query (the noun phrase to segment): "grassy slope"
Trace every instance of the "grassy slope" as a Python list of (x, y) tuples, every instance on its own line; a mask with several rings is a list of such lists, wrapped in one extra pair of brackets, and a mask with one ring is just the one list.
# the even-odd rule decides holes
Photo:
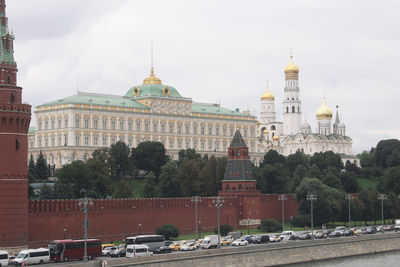
[(362, 190), (375, 189), (379, 183), (379, 178), (358, 178), (356, 179), (360, 186)]

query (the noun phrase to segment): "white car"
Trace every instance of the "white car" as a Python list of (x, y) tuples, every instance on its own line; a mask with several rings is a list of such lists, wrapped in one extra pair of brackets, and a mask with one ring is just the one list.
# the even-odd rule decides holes
[(188, 242), (184, 244), (180, 249), (182, 251), (192, 251), (196, 249), (196, 243), (192, 242)]
[(113, 253), (111, 252), (114, 251), (118, 249), (114, 246), (110, 247), (112, 246), (109, 247), (105, 247), (102, 251), (102, 256), (109, 256)]
[(244, 246), (248, 245), (248, 241), (247, 240), (237, 239), (230, 244), (233, 246)]

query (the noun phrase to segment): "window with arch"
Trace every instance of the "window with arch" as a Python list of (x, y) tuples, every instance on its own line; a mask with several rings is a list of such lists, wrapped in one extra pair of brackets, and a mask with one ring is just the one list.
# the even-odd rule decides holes
[(238, 189), (239, 191), (243, 190), (243, 188), (241, 184), (239, 184)]
[(286, 107), (286, 113), (289, 113), (289, 107)]
[(16, 151), (19, 151), (20, 145), (20, 140), (18, 139), (16, 139), (15, 143), (15, 147)]
[(295, 113), (295, 107), (293, 105), (292, 109), (292, 113)]
[(228, 183), (225, 188), (226, 191), (229, 191), (230, 187)]
[(13, 93), (12, 93), (10, 97), (10, 101), (12, 104), (15, 100), (15, 97)]
[(7, 84), (11, 84), (11, 79), (8, 75), (7, 80)]
[(276, 130), (276, 126), (274, 125), (272, 125), (270, 129), (272, 130)]

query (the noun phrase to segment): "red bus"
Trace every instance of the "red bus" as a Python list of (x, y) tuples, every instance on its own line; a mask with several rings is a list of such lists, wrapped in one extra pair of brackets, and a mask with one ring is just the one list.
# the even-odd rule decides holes
[[(84, 256), (84, 240), (77, 240), (68, 239), (64, 240), (56, 240), (50, 243), (49, 243), (48, 247), (50, 252), (50, 261), (58, 262), (63, 261), (78, 260), (82, 260)], [(101, 257), (102, 255), (101, 241), (97, 239), (87, 239), (87, 253), (88, 259), (92, 259), (97, 257)]]

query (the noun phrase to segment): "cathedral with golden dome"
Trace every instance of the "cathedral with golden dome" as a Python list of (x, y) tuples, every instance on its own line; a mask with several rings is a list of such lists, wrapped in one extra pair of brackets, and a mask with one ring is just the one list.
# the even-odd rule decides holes
[(346, 127), (344, 123), (340, 121), (338, 106), (336, 106), (336, 111), (335, 120), (332, 124), (333, 112), (328, 106), (325, 98), (322, 99), (322, 104), (316, 111), (317, 126), (313, 133), (311, 126), (306, 120), (302, 118), (302, 112), (299, 83), (299, 67), (294, 64), (292, 54), (289, 63), (285, 70), (285, 82), (284, 95), (282, 105), (282, 121), (276, 120), (275, 103), (275, 96), (272, 94), (268, 83), (266, 92), (261, 95), (260, 118), (259, 116), (258, 131), (259, 135), (257, 148), (260, 153), (273, 149), (286, 156), (294, 153), (297, 151), (301, 151), (308, 155), (312, 155), (319, 152), (332, 151), (340, 155), (344, 164), (348, 161), (355, 164), (359, 165), (359, 160), (354, 154), (352, 148), (352, 139), (346, 135)]

